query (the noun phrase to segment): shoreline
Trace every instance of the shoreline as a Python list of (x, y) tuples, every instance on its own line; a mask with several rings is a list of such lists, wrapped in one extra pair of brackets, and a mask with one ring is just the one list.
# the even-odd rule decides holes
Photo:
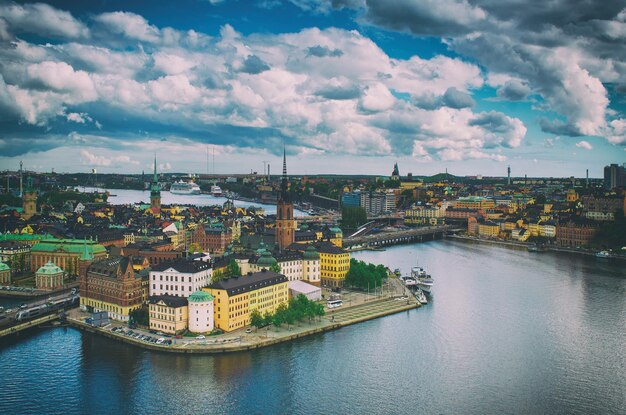
[[(518, 248), (521, 248), (527, 250), (530, 244), (518, 242), (485, 239), (458, 235), (447, 235), (445, 239), (456, 240), (466, 242), (472, 242)], [(583, 255), (593, 257), (595, 257), (596, 251), (582, 249), (568, 248), (552, 246), (545, 246), (546, 250), (543, 252), (549, 252), (566, 253)], [(600, 258), (598, 259), (613, 260), (626, 260), (626, 256), (617, 255), (607, 258)]]
[[(80, 319), (68, 316), (67, 321), (72, 327), (92, 333), (97, 334), (135, 346), (150, 350), (170, 353), (193, 354), (221, 354), (253, 350), (291, 341), (316, 334), (336, 330), (347, 326), (417, 308), (421, 306), (415, 299), (410, 297), (400, 305), (394, 297), (383, 298), (329, 313), (319, 322), (313, 324), (301, 322), (301, 326), (292, 326), (291, 329), (281, 328), (279, 332), (271, 331), (272, 337), (267, 336), (271, 330), (266, 330), (266, 336), (262, 336), (263, 329), (253, 332), (253, 335), (241, 334), (237, 337), (221, 338), (214, 339), (210, 336), (203, 342), (183, 342), (170, 345), (158, 345), (119, 334), (105, 328), (92, 327)], [(366, 312), (365, 315), (342, 319), (343, 314), (352, 314), (359, 311)], [(328, 318), (332, 316), (335, 317), (336, 322)], [(206, 344), (211, 340), (214, 344)]]

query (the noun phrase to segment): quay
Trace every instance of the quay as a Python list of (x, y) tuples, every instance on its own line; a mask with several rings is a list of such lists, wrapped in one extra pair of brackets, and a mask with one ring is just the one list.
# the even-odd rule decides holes
[(350, 325), (420, 307), (420, 303), (416, 301), (414, 297), (410, 296), (396, 296), (374, 299), (364, 303), (340, 309), (335, 309), (325, 315), (320, 321), (302, 322), (289, 328), (283, 327), (279, 329), (267, 327), (247, 333), (242, 329), (224, 335), (214, 336), (208, 336), (201, 341), (194, 338), (172, 339), (172, 345), (158, 345), (124, 335), (113, 331), (111, 325), (106, 328), (93, 327), (83, 321), (87, 315), (76, 309), (71, 311), (67, 319), (70, 326), (89, 332), (101, 335), (136, 346), (151, 350), (171, 353), (204, 354), (218, 354), (253, 350), (278, 344), (309, 336), (334, 330)]

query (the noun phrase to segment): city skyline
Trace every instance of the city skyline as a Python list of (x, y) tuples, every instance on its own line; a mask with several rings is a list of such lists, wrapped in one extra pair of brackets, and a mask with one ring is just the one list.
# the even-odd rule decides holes
[[(284, 143), (290, 160), (290, 174), (359, 174), (390, 175), (393, 163), (398, 162), (401, 174), (430, 175), (447, 170), (456, 175), (504, 176), (510, 164), (513, 176), (584, 177), (587, 168), (591, 177), (602, 177), (603, 166), (626, 160), (626, 62), (622, 45), (626, 34), (626, 8), (618, 4), (572, 4), (564, 1), (520, 5), (515, 1), (446, 1), (415, 3), (407, 1), (258, 1), (215, 0), (203, 2), (185, 1), (176, 4), (147, 2), (87, 4), (64, 1), (49, 4), (0, 2), (0, 99), (2, 131), (0, 163), (4, 169), (17, 170), (22, 159), (26, 170), (68, 172), (140, 173), (151, 170), (153, 153), (158, 152), (160, 172), (215, 173), (261, 173), (268, 161), (278, 175)], [(509, 7), (516, 7), (515, 17), (508, 16)]]

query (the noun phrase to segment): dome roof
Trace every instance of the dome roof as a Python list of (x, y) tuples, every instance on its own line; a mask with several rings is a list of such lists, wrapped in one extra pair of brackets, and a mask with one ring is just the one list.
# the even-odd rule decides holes
[(191, 302), (208, 302), (213, 301), (214, 297), (209, 293), (205, 291), (200, 290), (193, 293), (188, 297), (188, 301)]
[(319, 254), (313, 245), (309, 245), (306, 249), (303, 254), (303, 259), (306, 260), (319, 260), (320, 258)]
[(261, 255), (261, 256), (257, 261), (257, 266), (260, 267), (269, 267), (275, 264), (277, 264), (277, 260), (271, 255), (271, 253), (265, 250)]
[(10, 267), (6, 264), (2, 262), (0, 262), (0, 271), (10, 270)]
[(53, 274), (62, 273), (63, 271), (60, 267), (56, 266), (53, 262), (49, 261), (43, 266), (37, 270), (37, 274)]

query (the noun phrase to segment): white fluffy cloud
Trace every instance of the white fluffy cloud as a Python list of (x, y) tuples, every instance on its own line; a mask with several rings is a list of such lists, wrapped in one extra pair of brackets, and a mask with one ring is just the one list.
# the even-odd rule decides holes
[[(414, 56), (407, 59), (391, 58), (371, 40), (357, 32), (333, 28), (322, 30), (314, 28), (286, 34), (257, 34), (245, 36), (226, 24), (215, 39), (197, 32), (155, 27), (139, 15), (126, 12), (113, 12), (94, 16), (90, 40), (42, 45), (16, 40), (18, 47), (0, 48), (0, 55), (10, 63), (0, 69), (5, 81), (4, 93), (15, 102), (19, 121), (44, 126), (64, 120), (80, 127), (98, 128), (115, 125), (117, 130), (110, 140), (121, 142), (120, 137), (138, 139), (145, 129), (204, 142), (228, 143), (241, 148), (266, 148), (281, 142), (307, 154), (334, 153), (352, 155), (412, 155), (422, 160), (438, 159), (453, 160), (470, 158), (503, 161), (498, 149), (519, 147), (527, 130), (520, 120), (498, 112), (473, 112), (472, 91), (482, 87), (485, 81), (480, 67), (460, 59), (441, 56), (424, 59)], [(80, 155), (85, 164), (103, 166), (125, 161), (86, 151)], [(479, 8), (460, 2), (456, 11), (470, 13), (458, 21), (467, 24), (484, 18)], [(442, 8), (433, 3), (433, 12), (443, 17)], [(106, 135), (104, 130), (95, 134)]]
[(582, 140), (576, 144), (576, 147), (585, 149), (586, 150), (592, 150), (593, 148), (591, 144), (588, 141)]
[[(0, 5), (0, 18), (3, 18), (12, 31), (33, 33), (44, 36), (56, 36), (64, 38), (85, 38), (89, 36), (89, 31), (85, 25), (74, 18), (70, 13), (56, 9), (46, 4), (41, 3), (27, 4), (21, 5), (10, 3)], [(8, 28), (5, 26), (2, 31), (4, 39), (8, 34)]]

